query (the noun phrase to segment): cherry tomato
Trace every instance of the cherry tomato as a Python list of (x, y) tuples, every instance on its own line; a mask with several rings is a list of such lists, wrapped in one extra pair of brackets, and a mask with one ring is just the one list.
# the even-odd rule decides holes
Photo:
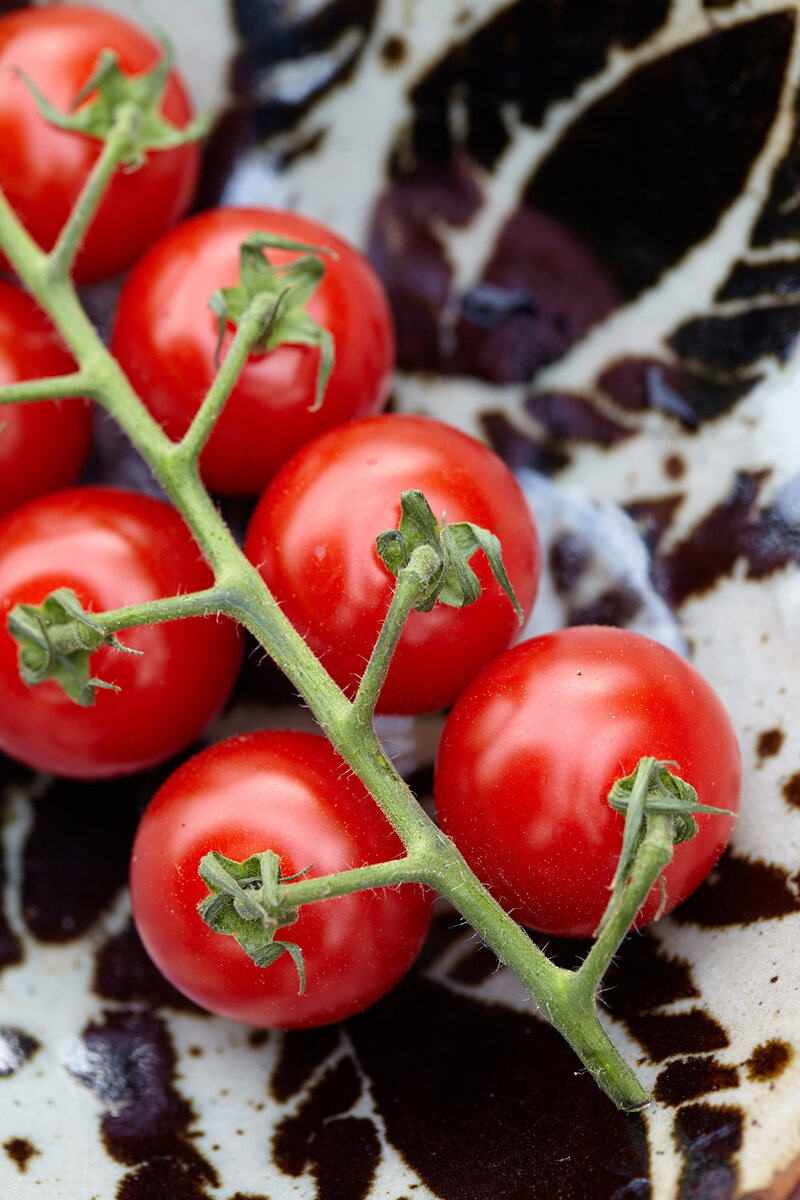
[[(325, 227), (297, 214), (257, 208), (227, 208), (206, 212), (178, 226), (149, 251), (129, 277), (120, 296), (112, 348), (137, 391), (171, 438), (181, 438), (214, 378), (218, 335), (216, 318), (207, 302), (216, 289), (239, 283), (239, 247), (249, 233), (260, 231), (329, 249), (336, 255), (325, 259), (325, 276), (305, 308), (312, 318), (331, 333), (335, 343), (335, 360), (320, 409), (313, 411), (320, 354), (318, 347), (284, 343), (265, 355), (250, 356), (201, 457), (201, 471), (209, 489), (226, 494), (259, 495), (279, 466), (306, 441), (342, 422), (379, 412), (386, 399), (395, 348), (391, 318), (381, 285), (364, 257)], [(269, 261), (277, 265), (299, 257), (296, 252), (269, 249)], [(229, 324), (223, 346), (223, 355), (235, 331)]]
[[(69, 399), (0, 406), (0, 514), (41, 493), (61, 488), (73, 482), (85, 465), (91, 445), (91, 409), (83, 399)], [(0, 279), (0, 386), (31, 379), (71, 373), (76, 367), (48, 320), (26, 293)]]
[(145, 947), (157, 966), (181, 992), (216, 1014), (253, 1025), (287, 1028), (321, 1025), (348, 1017), (378, 1000), (402, 978), (417, 955), (430, 923), (431, 893), (416, 884), (360, 892), (303, 906), (298, 920), (275, 936), (301, 946), (307, 978), (304, 994), (298, 995), (298, 973), (288, 952), (268, 967), (256, 967), (232, 936), (215, 933), (201, 920), (196, 907), (209, 892), (196, 871), (201, 858), (212, 849), (238, 861), (270, 848), (280, 857), (283, 877), (309, 869), (307, 879), (402, 856), (402, 843), (364, 788), (323, 737), (313, 734), (272, 730), (229, 739), (206, 750), (182, 765), (156, 794), (142, 818), (133, 849), (130, 880), (134, 920)]
[[(118, 15), (87, 5), (51, 4), (12, 11), (0, 19), (0, 187), (34, 239), (47, 251), (54, 244), (100, 152), (100, 141), (52, 126), (44, 119), (19, 72), (27, 76), (56, 108), (65, 112), (95, 71), (100, 53), (107, 48), (116, 52), (121, 71), (135, 76), (152, 67), (163, 52), (154, 40)], [(142, 167), (118, 169), (90, 226), (75, 265), (74, 276), (80, 283), (112, 276), (129, 267), (145, 247), (184, 214), (192, 198), (199, 170), (200, 150), (196, 142), (168, 150), (149, 152)], [(186, 126), (193, 112), (178, 72), (171, 71), (164, 94), (161, 113), (177, 127)]]
[[(447, 721), (436, 762), (435, 793), (440, 823), (496, 897), (520, 921), (544, 932), (568, 936), (591, 936), (604, 911), (621, 846), (624, 818), (609, 807), (606, 797), (615, 779), (631, 774), (643, 755), (678, 764), (672, 770), (696, 789), (700, 803), (736, 812), (740, 798), (740, 760), (736, 737), (727, 713), (711, 687), (689, 663), (661, 644), (638, 634), (613, 628), (575, 627), (538, 637), (517, 646), (486, 668), (459, 700)], [(664, 872), (668, 912), (698, 886), (719, 858), (733, 827), (732, 817), (697, 815), (699, 830), (693, 840), (676, 845), (673, 860)], [(641, 925), (656, 916), (662, 894), (656, 883), (637, 919)]]
[(39, 604), (57, 587), (72, 588), (87, 610), (98, 612), (209, 587), (213, 578), (186, 526), (173, 508), (159, 500), (119, 489), (86, 487), (51, 493), (17, 508), (0, 523), (0, 750), (43, 772), (78, 778), (105, 778), (132, 772), (161, 761), (189, 744), (224, 703), (234, 683), (240, 662), (238, 630), (231, 621), (208, 617), (190, 618), (128, 630), (119, 636), (123, 643), (144, 653), (137, 657), (103, 646), (91, 657), (91, 674), (119, 686), (120, 692), (99, 690), (94, 707), (82, 707), (72, 702), (53, 679), (28, 688), (18, 675), (17, 646), (5, 627), (7, 614), (16, 602)]
[[(247, 533), (245, 549), (298, 631), (305, 637), (338, 684), (352, 695), (373, 647), (391, 599), (395, 581), (379, 559), (374, 542), (378, 534), (399, 524), (401, 491), (422, 489), (438, 521), (444, 512), (449, 523), (469, 521), (495, 533), (500, 539), (507, 573), (524, 612), (531, 610), (538, 582), (540, 557), (536, 530), (525, 498), (510, 470), (487, 447), (450, 426), (427, 418), (407, 415), (383, 415), (339, 427), (302, 448), (277, 475), (257, 506)], [(470, 560), (483, 588), (479, 601), (467, 608), (437, 606), (430, 613), (410, 613), (379, 699), (380, 712), (401, 713), (431, 711), (451, 704), (480, 668), (507, 647), (519, 626), (511, 603), (494, 579), (480, 551)]]

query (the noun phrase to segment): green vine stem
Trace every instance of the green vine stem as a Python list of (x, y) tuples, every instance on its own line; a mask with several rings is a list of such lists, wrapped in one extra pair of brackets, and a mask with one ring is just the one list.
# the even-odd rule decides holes
[(197, 460), (233, 388), (253, 346), (260, 341), (273, 318), (277, 301), (268, 294), (261, 293), (255, 296), (240, 323), (223, 362), (209, 390), (184, 436), (172, 453), (173, 463), (183, 461), (189, 466)]
[[(214, 586), (202, 592), (181, 594), (104, 612), (87, 614), (87, 620), (62, 620), (47, 625), (47, 641), (53, 652), (67, 656), (77, 651), (94, 651), (109, 640), (110, 635), (133, 627), (161, 623), (189, 617), (219, 614), (221, 601), (218, 587)], [(9, 626), (13, 632), (17, 612), (26, 606), (17, 606), (9, 616)], [(19, 640), (19, 636), (15, 631), (14, 636)]]
[(408, 565), (399, 572), (391, 603), (374, 648), (361, 679), (353, 704), (352, 711), (355, 719), (371, 725), (379, 693), (387, 675), (391, 660), (407, 619), (418, 597), (425, 592), (432, 578), (441, 565), (441, 559), (430, 546), (424, 545), (415, 550)]
[[(186, 521), (215, 574), (215, 586), (206, 593), (96, 615), (109, 631), (197, 612), (220, 612), (237, 620), (257, 638), (309, 706), (334, 747), (364, 783), (403, 841), (406, 858), (322, 880), (301, 879), (285, 885), (292, 904), (306, 903), (348, 890), (386, 884), (387, 878), (418, 880), (446, 896), (498, 957), (518, 977), (539, 1009), (572, 1045), (594, 1078), (616, 1105), (625, 1110), (639, 1110), (648, 1103), (648, 1095), (605, 1033), (596, 1013), (596, 987), (621, 937), (637, 913), (639, 890), (645, 895), (662, 866), (661, 851), (636, 868), (636, 885), (629, 888), (605, 935), (591, 951), (585, 968), (574, 973), (555, 966), (484, 888), (458, 851), (423, 810), (386, 755), (373, 726), (374, 707), (394, 647), (415, 599), (426, 588), (432, 565), (423, 554), (401, 573), (389, 621), (380, 637), (354, 703), (344, 695), (284, 615), (255, 568), (244, 557), (200, 480), (197, 457), (251, 347), (255, 344), (270, 316), (257, 297), (242, 322), (220, 372), (183, 441), (172, 443), (135, 394), (123, 372), (102, 343), (82, 307), (67, 274), (81, 233), (129, 140), (132, 115), (124, 105), (75, 215), (50, 256), (43, 253), (22, 227), (4, 197), (0, 194), (0, 241), (23, 282), (52, 319), (78, 363), (78, 373), (49, 387), (73, 387), (96, 400), (123, 428)], [(35, 398), (35, 384), (0, 388), (0, 402)]]
[(119, 106), (115, 123), (89, 175), (67, 222), (64, 226), (48, 258), (47, 274), (51, 280), (60, 280), (68, 275), (90, 222), (117, 167), (127, 154), (141, 120), (140, 111), (134, 103), (128, 102)]
[(74, 372), (69, 374), (22, 381), (14, 385), (15, 403), (31, 403), (47, 400), (82, 397), (89, 393), (90, 380), (81, 372)]

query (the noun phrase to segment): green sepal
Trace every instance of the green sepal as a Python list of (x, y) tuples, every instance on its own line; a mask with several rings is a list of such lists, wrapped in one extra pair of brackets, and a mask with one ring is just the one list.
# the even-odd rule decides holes
[[(208, 302), (217, 319), (218, 333), (216, 356), (218, 361), (227, 321), (238, 326), (256, 296), (265, 294), (273, 299), (259, 337), (251, 348), (251, 353), (262, 356), (282, 344), (303, 344), (318, 348), (320, 352), (314, 402), (309, 411), (317, 411), (322, 405), (324, 394), (335, 360), (335, 346), (330, 332), (312, 319), (304, 308), (319, 286), (326, 270), (320, 255), (336, 256), (328, 249), (259, 231), (251, 234), (242, 243), (240, 251), (240, 280), (237, 286), (216, 290)], [(273, 267), (264, 251), (269, 248), (300, 252), (302, 257)]]
[[(151, 70), (135, 76), (128, 76), (120, 70), (116, 53), (110, 50), (102, 51), (91, 76), (73, 99), (69, 111), (63, 112), (55, 108), (24, 73), (18, 72), (32, 95), (42, 116), (50, 123), (61, 129), (76, 132), (101, 141), (106, 141), (115, 124), (120, 106), (128, 103), (138, 109), (140, 118), (121, 161), (133, 168), (140, 166), (149, 150), (167, 150), (207, 136), (211, 124), (209, 116), (199, 116), (180, 129), (164, 118), (158, 110), (173, 61), (172, 45), (162, 31), (153, 27), (154, 35), (162, 47), (163, 54)], [(97, 93), (89, 104), (82, 103), (93, 93)]]
[(71, 699), (80, 706), (89, 707), (94, 704), (97, 688), (118, 691), (118, 686), (89, 675), (90, 658), (94, 650), (105, 644), (122, 652), (137, 654), (142, 653), (122, 644), (114, 634), (110, 634), (84, 609), (75, 593), (66, 587), (55, 590), (40, 606), (17, 604), (8, 616), (8, 630), (19, 645), (18, 663), (21, 677), (28, 686), (34, 686), (50, 678), (54, 679)]
[(199, 863), (198, 872), (209, 889), (209, 894), (198, 906), (199, 915), (212, 930), (218, 934), (234, 936), (241, 948), (258, 967), (268, 967), (286, 951), (290, 954), (298, 974), (300, 995), (305, 991), (306, 977), (302, 951), (296, 943), (275, 939), (276, 931), (296, 921), (300, 912), (295, 908), (286, 907), (282, 899), (282, 885), (299, 876), (281, 877), (280, 860), (274, 852), (268, 850), (240, 862), (228, 858), (216, 851), (207, 853)]
[(468, 561), (479, 548), (485, 554), (495, 579), (511, 601), (521, 625), (524, 615), (503, 564), (501, 543), (493, 533), (469, 522), (448, 525), (444, 517), (439, 525), (423, 493), (418, 490), (408, 490), (401, 494), (401, 518), (398, 528), (381, 533), (376, 540), (377, 551), (385, 566), (395, 577), (410, 564), (412, 553), (423, 545), (431, 547), (440, 557), (441, 567), (413, 607), (418, 611), (430, 611), (437, 601), (452, 607), (462, 607), (472, 604), (479, 598), (481, 591), (479, 580)]
[[(676, 764), (643, 757), (632, 774), (616, 780), (608, 795), (608, 803), (616, 811), (625, 816), (622, 847), (614, 876), (610, 888), (612, 895), (600, 924), (595, 932), (596, 937), (608, 922), (627, 885), (636, 855), (646, 835), (648, 814), (659, 814), (672, 817), (672, 840), (675, 845), (691, 840), (699, 830), (694, 814), (736, 816), (733, 812), (699, 803), (696, 791), (693, 786), (669, 770)], [(660, 874), (658, 878), (661, 890), (661, 902), (657, 915), (661, 915), (666, 905), (666, 891), (663, 878)], [(646, 787), (636, 787), (637, 782), (642, 774), (647, 774)]]

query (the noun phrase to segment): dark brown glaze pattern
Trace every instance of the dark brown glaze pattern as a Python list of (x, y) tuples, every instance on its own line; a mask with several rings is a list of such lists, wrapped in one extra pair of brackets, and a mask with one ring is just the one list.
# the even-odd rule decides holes
[(716, 1019), (701, 1009), (693, 1009), (686, 1012), (630, 1014), (626, 1022), (632, 1034), (642, 1045), (651, 1061), (660, 1062), (678, 1052), (688, 1056), (723, 1049), (729, 1045), (729, 1036)]
[(136, 777), (111, 784), (54, 780), (35, 801), (33, 825), (24, 848), (22, 899), (24, 918), (31, 933), (42, 942), (63, 942), (85, 933), (126, 883), (130, 847), (138, 818), (148, 793), (146, 780)]
[(671, 343), (680, 356), (695, 363), (727, 373), (734, 373), (753, 366), (762, 358), (773, 357), (782, 362), (788, 361), (795, 347), (800, 321), (800, 306), (791, 303), (778, 306), (758, 308), (728, 316), (705, 316), (685, 323), (672, 335)]
[[(635, 296), (709, 233), (722, 213), (738, 194), (774, 115), (780, 90), (793, 14), (787, 11), (719, 30), (640, 69), (578, 122), (538, 171), (525, 196), (527, 205), (556, 215), (593, 248), (627, 298)], [(642, 153), (650, 145), (654, 128), (658, 130), (658, 154)]]
[[(525, 24), (511, 7), (446, 58), (411, 95), (417, 108), (408, 139), (396, 147), (393, 184), (375, 210), (369, 251), (390, 292), (398, 326), (400, 363), (408, 369), (465, 373), (497, 383), (527, 380), (566, 352), (592, 325), (653, 282), (711, 230), (738, 193), (777, 108), (792, 16), (788, 10), (718, 31), (643, 67), (586, 113), (535, 172), (519, 205), (500, 232), (480, 275), (460, 297), (451, 296), (451, 273), (435, 221), (462, 227), (475, 209), (477, 184), (471, 162), (492, 166), (508, 137), (492, 125), (498, 111), (482, 101), (484, 82), (469, 75), (469, 64), (487, 52), (513, 22), (517, 47), (526, 46)], [(784, 358), (794, 343), (797, 316), (790, 308), (762, 306), (741, 313), (697, 315), (671, 334), (682, 368), (653, 360), (649, 382), (617, 398), (623, 406), (640, 404), (659, 409), (691, 429), (730, 410), (757, 382), (751, 365), (765, 353)], [(559, 396), (550, 408), (560, 428), (537, 440), (485, 412), (481, 418), (491, 442), (506, 457), (552, 473), (569, 462), (568, 441), (583, 436), (607, 445), (631, 433), (596, 408), (591, 397)], [(449, 98), (456, 88), (467, 101), (466, 133), (456, 142), (448, 124)], [(440, 325), (438, 317), (456, 301), (460, 313), (451, 336)], [(650, 157), (636, 152), (659, 127), (659, 155)], [(551, 51), (559, 30), (556, 18), (540, 40)], [(522, 120), (537, 120), (528, 93), (519, 113)], [(599, 382), (613, 390), (615, 377), (606, 371)], [(534, 25), (545, 5), (530, 6)], [(534, 443), (511, 449), (514, 440)]]
[(784, 743), (785, 737), (784, 731), (779, 728), (771, 728), (763, 731), (759, 734), (757, 741), (756, 752), (759, 760), (774, 757), (779, 754)]
[[(612, 312), (619, 304), (618, 290), (600, 258), (567, 225), (533, 206), (525, 206), (511, 216), (499, 235), (483, 269), (481, 279), (460, 298), (460, 313), (454, 329), (452, 355), (444, 342), (437, 366), (442, 372), (471, 375), (495, 384), (526, 383), (543, 367), (561, 358), (590, 328)], [(568, 419), (568, 427), (591, 425), (595, 438), (608, 445), (614, 425), (599, 414), (583, 413), (582, 420)], [(567, 409), (581, 402), (566, 396), (562, 405)]]
[(92, 986), (94, 991), (100, 998), (124, 1004), (146, 1003), (153, 1008), (166, 1008), (188, 1011), (202, 1016), (204, 1010), (200, 1009), (169, 984), (147, 956), (133, 924), (129, 922), (123, 930), (104, 941), (96, 951)]
[(39, 1041), (30, 1034), (19, 1028), (8, 1026), (0, 1027), (0, 1077), (10, 1075), (21, 1069), (30, 1059), (40, 1047)]
[(743, 1115), (737, 1108), (724, 1105), (717, 1107), (702, 1103), (685, 1106), (677, 1115), (675, 1122), (675, 1138), (684, 1158), (684, 1166), (677, 1200), (732, 1200), (737, 1190), (736, 1153), (740, 1148), (743, 1135)]
[(782, 789), (784, 798), (789, 806), (795, 808), (800, 808), (800, 772), (796, 772), (785, 782)]
[(539, 439), (521, 431), (508, 417), (505, 412), (488, 410), (482, 413), (480, 418), (481, 432), (492, 447), (514, 470), (530, 469), (547, 476), (555, 475), (570, 463), (571, 456), (564, 445), (543, 438)]
[(782, 240), (795, 238), (800, 230), (800, 211), (797, 202), (800, 179), (800, 153), (797, 136), (800, 126), (800, 106), (795, 98), (794, 135), (788, 142), (786, 152), (777, 166), (770, 182), (769, 194), (753, 234), (753, 245), (763, 247)]
[(522, 122), (538, 126), (551, 104), (569, 95), (580, 80), (600, 70), (612, 47), (636, 47), (661, 26), (669, 10), (668, 0), (611, 0), (600, 7), (589, 0), (570, 0), (556, 5), (547, 0), (516, 0), (480, 26), (470, 37), (453, 45), (448, 54), (412, 89), (411, 96), (415, 112), (410, 141), (417, 160), (446, 161), (453, 149), (454, 140), (446, 115), (448, 99), (456, 87), (465, 88), (468, 117), (465, 147), (471, 158), (490, 169), (510, 140), (500, 113), (503, 102), (517, 105)]
[(664, 1067), (657, 1079), (654, 1090), (654, 1098), (661, 1103), (672, 1106), (677, 1106), (713, 1092), (735, 1088), (739, 1082), (739, 1073), (736, 1067), (726, 1065), (709, 1056), (703, 1056), (675, 1061)]
[[(23, 957), (23, 948), (19, 938), (10, 925), (3, 904), (0, 902), (0, 973), (3, 968), (22, 962)], [(0, 829), (4, 826), (8, 801), (7, 792), (10, 785), (24, 777), (25, 772), (5, 756), (0, 755)], [(5, 853), (0, 852), (0, 898), (5, 894), (6, 880), (6, 870)]]
[(117, 1193), (117, 1200), (195, 1200), (209, 1200), (208, 1187), (215, 1187), (219, 1181), (215, 1169), (194, 1147), (190, 1139), (194, 1115), (191, 1104), (175, 1090), (175, 1051), (166, 1026), (157, 1016), (143, 1011), (124, 1009), (106, 1012), (101, 1020), (90, 1024), (82, 1036), (82, 1044), (67, 1062), (67, 1069), (108, 1106), (101, 1120), (102, 1136), (110, 1157), (132, 1169), (126, 1174)]
[[(348, 1031), (386, 1125), (388, 1136), (435, 1195), (443, 1200), (485, 1200), (488, 1196), (514, 1200), (550, 1200), (555, 1194), (575, 1200), (609, 1200), (627, 1188), (628, 1194), (645, 1196), (649, 1190), (647, 1150), (639, 1119), (627, 1119), (610, 1105), (582, 1072), (576, 1072), (571, 1052), (548, 1026), (530, 1017), (452, 995), (435, 984), (412, 978), (379, 1006), (348, 1024)], [(525, 1146), (521, 1156), (514, 1147)]]
[(739, 925), (743, 926), (800, 912), (800, 898), (797, 881), (792, 879), (789, 871), (777, 865), (737, 855), (729, 850), (706, 882), (674, 912), (673, 917), (680, 923), (692, 923), (704, 928), (722, 928)]
[(298, 1093), (309, 1080), (317, 1068), (332, 1054), (339, 1041), (339, 1034), (337, 1028), (323, 1027), (316, 1030), (287, 1033), (284, 1037), (280, 1056), (277, 1066), (270, 1079), (270, 1091), (276, 1101), (284, 1102)]
[(374, 1124), (370, 1119), (348, 1115), (348, 1111), (358, 1100), (362, 1091), (362, 1081), (351, 1059), (343, 1059), (320, 1079), (296, 1115), (285, 1119), (278, 1128), (274, 1137), (272, 1151), (275, 1162), (287, 1175), (297, 1177), (309, 1168), (316, 1181), (319, 1200), (367, 1200), (375, 1168), (382, 1150)]
[[(688, 598), (709, 591), (722, 578), (728, 576), (737, 562), (745, 556), (752, 557), (753, 564), (764, 562), (759, 550), (764, 540), (759, 536), (764, 524), (758, 513), (757, 501), (762, 488), (768, 478), (768, 471), (756, 472), (738, 472), (726, 496), (696, 524), (690, 533), (664, 555), (656, 555), (653, 571), (656, 583), (662, 593), (673, 605), (678, 606)], [(783, 544), (775, 559), (776, 569), (784, 555), (793, 556), (793, 546)]]
[[(299, 8), (289, 0), (229, 0), (232, 24), (240, 45), (228, 68), (229, 106), (219, 114), (204, 154), (204, 163), (196, 208), (207, 208), (219, 203), (222, 188), (236, 166), (238, 156), (255, 144), (276, 138), (279, 145), (272, 167), (277, 172), (300, 153), (311, 154), (320, 143), (314, 139), (287, 147), (284, 136), (333, 89), (343, 84), (358, 64), (375, 22), (379, 0), (348, 0), (344, 4), (329, 0)], [(305, 67), (301, 92), (281, 86), (280, 69), (288, 62)]]
[(788, 1065), (793, 1055), (792, 1047), (780, 1040), (772, 1040), (755, 1047), (745, 1065), (749, 1078), (760, 1080), (770, 1080), (779, 1076)]
[(33, 1144), (26, 1138), (14, 1137), (3, 1143), (3, 1148), (10, 1160), (15, 1163), (21, 1174), (26, 1171), (29, 1159), (39, 1152)]
[(601, 446), (611, 447), (633, 434), (633, 430), (599, 413), (589, 399), (576, 395), (552, 395), (537, 393), (528, 398), (525, 403), (526, 410), (546, 431), (550, 440), (554, 442), (588, 442)]
[(481, 200), (481, 189), (466, 160), (457, 157), (445, 167), (422, 165), (407, 178), (399, 178), (375, 206), (368, 248), (369, 257), (379, 274), (392, 304), (397, 342), (398, 362), (408, 369), (441, 370), (443, 347), (439, 316), (449, 300), (452, 271), (440, 238), (432, 226), (431, 218), (436, 217), (451, 226), (464, 227), (476, 212)]
[(800, 273), (797, 262), (779, 259), (771, 262), (751, 264), (741, 260), (735, 263), (728, 278), (718, 290), (715, 298), (719, 301), (750, 299), (756, 296), (772, 296), (777, 297), (794, 296), (800, 294)]

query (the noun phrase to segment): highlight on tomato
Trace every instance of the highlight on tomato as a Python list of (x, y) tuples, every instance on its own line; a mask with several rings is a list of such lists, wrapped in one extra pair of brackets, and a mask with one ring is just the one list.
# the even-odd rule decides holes
[[(207, 211), (179, 225), (148, 251), (127, 279), (119, 299), (111, 347), (137, 392), (170, 437), (177, 440), (184, 434), (216, 374), (219, 357), (224, 355), (236, 331), (233, 319), (226, 320), (220, 347), (217, 316), (208, 303), (214, 294), (239, 285), (242, 243), (258, 231), (317, 249), (305, 252), (271, 247), (256, 251), (245, 263), (249, 284), (263, 285), (265, 261), (278, 273), (275, 335), (287, 339), (272, 349), (252, 351), (200, 458), (201, 473), (208, 488), (218, 493), (258, 496), (279, 467), (305, 442), (341, 423), (379, 412), (386, 402), (394, 357), (394, 334), (389, 307), (380, 283), (365, 257), (326, 226), (296, 213), (268, 209), (231, 207)], [(302, 285), (302, 314), (293, 308), (292, 292), (282, 291), (285, 269), (304, 255), (320, 264), (321, 278), (315, 287)], [(323, 353), (319, 345), (304, 341), (311, 324), (331, 337), (333, 352), (332, 369), (318, 391)]]
[[(526, 616), (534, 603), (540, 571), (540, 549), (534, 521), (523, 493), (510, 469), (488, 447), (451, 426), (426, 417), (386, 414), (341, 426), (306, 445), (279, 472), (258, 503), (247, 532), (245, 550), (289, 618), (339, 685), (353, 695), (389, 607), (395, 580), (380, 560), (375, 544), (378, 534), (399, 525), (401, 492), (417, 489), (424, 493), (438, 522), (472, 522), (499, 537), (507, 576)], [(436, 710), (452, 703), (481, 667), (507, 648), (519, 628), (516, 611), (480, 552), (469, 561), (481, 583), (481, 597), (469, 607), (457, 608), (439, 604), (430, 612), (412, 612), (403, 631), (377, 704), (382, 713), (411, 714)]]
[[(55, 400), (0, 405), (0, 516), (33, 496), (70, 485), (80, 474), (89, 456), (92, 432), (91, 407), (81, 397)], [(49, 320), (29, 296), (11, 283), (0, 280), (0, 385), (9, 385), (32, 379), (68, 374), (75, 370), (75, 364)]]
[(212, 616), (188, 618), (126, 630), (119, 640), (141, 655), (128, 654), (104, 645), (91, 655), (91, 674), (120, 690), (100, 689), (92, 707), (77, 705), (53, 678), (29, 687), (19, 675), (18, 646), (5, 625), (15, 604), (39, 605), (56, 589), (71, 588), (86, 611), (96, 613), (208, 588), (214, 579), (186, 525), (172, 506), (150, 497), (116, 488), (82, 487), (47, 494), (15, 509), (0, 524), (0, 750), (36, 769), (72, 778), (99, 779), (130, 773), (166, 759), (191, 743), (226, 701), (238, 674), (241, 655), (239, 632), (233, 621)]
[[(27, 79), (58, 112), (67, 114), (96, 71), (103, 51), (114, 51), (122, 74), (135, 77), (153, 68), (165, 52), (155, 39), (120, 16), (97, 7), (78, 4), (49, 4), (13, 10), (0, 18), (0, 187), (30, 235), (47, 251), (53, 247), (99, 155), (102, 143), (94, 137), (55, 127), (41, 114)], [(114, 276), (131, 265), (147, 245), (181, 217), (192, 201), (199, 172), (200, 147), (195, 141), (149, 152), (140, 166), (120, 165), (110, 182), (79, 251), (73, 273), (77, 281), (86, 282)], [(159, 112), (173, 126), (184, 129), (193, 117), (192, 105), (179, 72), (169, 70)], [(96, 97), (96, 89), (88, 99), (82, 98), (80, 108)]]
[[(486, 668), (460, 698), (447, 719), (434, 770), (438, 820), (485, 885), (517, 920), (538, 930), (561, 936), (590, 937), (601, 922), (621, 849), (624, 818), (606, 802), (615, 780), (630, 775), (644, 755), (675, 765), (669, 769), (696, 789), (699, 803), (736, 813), (740, 801), (741, 769), (738, 744), (730, 718), (710, 685), (691, 664), (663, 645), (638, 633), (607, 627), (573, 627), (521, 642)], [(688, 896), (712, 870), (730, 837), (734, 816), (698, 814), (696, 837), (675, 846), (673, 859), (663, 872), (667, 913)], [(643, 925), (657, 916), (663, 898), (656, 882), (636, 920)]]
[(269, 849), (278, 854), (283, 879), (298, 874), (312, 878), (402, 856), (403, 845), (368, 793), (322, 736), (294, 731), (272, 730), (232, 738), (206, 749), (179, 767), (154, 796), (140, 823), (132, 853), (130, 880), (134, 921), (146, 951), (169, 981), (197, 1004), (221, 1016), (254, 1025), (289, 1029), (320, 1025), (350, 1017), (384, 996), (407, 973), (422, 945), (430, 923), (432, 893), (415, 883), (370, 890), (303, 905), (297, 921), (275, 935), (300, 947), (307, 981), (301, 995), (296, 963), (288, 952), (266, 967), (256, 965), (233, 937), (217, 933), (204, 923), (197, 908), (209, 893), (197, 870), (202, 858), (213, 850), (239, 862)]

